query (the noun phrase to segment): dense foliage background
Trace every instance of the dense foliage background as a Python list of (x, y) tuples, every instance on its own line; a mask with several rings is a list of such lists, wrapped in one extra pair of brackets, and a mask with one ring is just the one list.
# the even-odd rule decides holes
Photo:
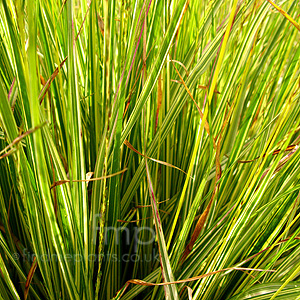
[[(0, 299), (121, 299), (300, 299), (300, 213), (299, 90), (300, 86), (299, 1), (281, 1), (276, 4), (265, 0), (246, 1), (126, 0), (119, 1), (97, 0), (0, 0)], [(163, 286), (150, 284), (165, 282)]]

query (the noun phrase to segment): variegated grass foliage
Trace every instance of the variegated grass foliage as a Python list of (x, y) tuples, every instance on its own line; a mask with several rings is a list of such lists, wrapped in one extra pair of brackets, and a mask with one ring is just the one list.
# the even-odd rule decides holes
[(119, 1), (97, 0), (0, 0), (0, 147), (0, 299), (153, 299), (299, 299), (300, 289), (300, 190), (300, 153), (298, 149), (300, 138), (300, 90), (299, 1), (265, 1), (125, 0)]

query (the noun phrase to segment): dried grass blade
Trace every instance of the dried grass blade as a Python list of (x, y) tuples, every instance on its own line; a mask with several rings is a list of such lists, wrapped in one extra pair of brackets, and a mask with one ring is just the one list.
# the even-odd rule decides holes
[(31, 267), (28, 274), (25, 286), (24, 295), (24, 300), (26, 300), (28, 296), (30, 285), (34, 275), (35, 271), (37, 267), (37, 264), (36, 257), (34, 257)]
[(291, 23), (298, 29), (299, 32), (300, 30), (300, 25), (287, 13), (281, 8), (273, 2), (270, 0), (266, 0), (276, 9)]
[(169, 167), (176, 169), (184, 173), (184, 174), (188, 174), (187, 173), (178, 167), (166, 162), (149, 157), (143, 154), (137, 150), (131, 145), (127, 139), (124, 142), (125, 145), (133, 151), (138, 154), (145, 158), (153, 161), (166, 166)]

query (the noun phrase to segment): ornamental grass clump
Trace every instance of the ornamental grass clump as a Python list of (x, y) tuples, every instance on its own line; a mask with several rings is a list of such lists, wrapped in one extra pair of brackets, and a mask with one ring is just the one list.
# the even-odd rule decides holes
[(270, 0), (197, 1), (189, 0), (166, 1), (48, 0), (0, 0), (0, 300), (19, 299), (81, 299), (199, 299), (203, 300), (282, 299), (299, 299), (300, 291), (300, 121), (300, 92), (299, 2), (285, 0), (275, 3)]

